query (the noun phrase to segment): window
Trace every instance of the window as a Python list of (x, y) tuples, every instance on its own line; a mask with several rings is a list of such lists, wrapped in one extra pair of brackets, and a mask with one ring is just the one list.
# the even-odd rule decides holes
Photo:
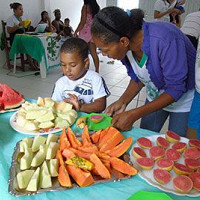
[(130, 10), (134, 8), (139, 8), (139, 0), (118, 0), (118, 2), (117, 6), (125, 10), (129, 9)]

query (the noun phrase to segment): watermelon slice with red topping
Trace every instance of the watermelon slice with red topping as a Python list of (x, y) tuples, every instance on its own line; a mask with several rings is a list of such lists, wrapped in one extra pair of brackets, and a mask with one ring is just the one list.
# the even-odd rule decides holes
[(25, 100), (24, 100), (23, 96), (13, 89), (8, 86), (9, 85), (4, 84), (0, 84), (0, 110), (6, 110), (19, 107)]

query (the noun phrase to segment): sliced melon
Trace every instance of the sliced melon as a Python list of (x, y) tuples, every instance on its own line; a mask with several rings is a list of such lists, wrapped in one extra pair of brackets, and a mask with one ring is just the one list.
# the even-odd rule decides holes
[(51, 176), (50, 176), (46, 161), (44, 161), (44, 163), (42, 165), (40, 173), (40, 178), (39, 182), (40, 188), (48, 188), (52, 187), (52, 185)]
[(38, 128), (39, 123), (34, 121), (27, 121), (23, 128), (27, 130), (28, 131), (34, 131), (39, 130), (39, 126)]
[(45, 104), (44, 99), (42, 97), (38, 97), (37, 104), (40, 106), (44, 106)]
[(38, 122), (45, 122), (50, 121), (55, 119), (53, 112), (54, 111), (47, 111), (47, 113), (41, 116), (36, 119)]
[(46, 143), (48, 146), (50, 143), (51, 142), (57, 142), (57, 141), (59, 137), (59, 135), (51, 134), (49, 134), (47, 138)]
[(31, 179), (26, 189), (27, 191), (36, 192), (38, 189), (39, 179), (40, 171), (40, 167), (38, 167), (31, 178)]
[(34, 157), (31, 163), (32, 168), (33, 167), (37, 167), (43, 163), (45, 159), (47, 151), (48, 146), (45, 144), (41, 145), (40, 144), (40, 149)]
[(39, 150), (40, 145), (44, 144), (46, 141), (46, 137), (40, 136), (35, 136), (33, 142), (32, 147), (32, 151), (35, 152)]
[(25, 153), (21, 159), (20, 160), (20, 169), (23, 170), (29, 169), (31, 167), (31, 163), (33, 158), (33, 153), (31, 148), (25, 148)]
[(58, 172), (59, 164), (57, 159), (51, 159), (48, 164), (49, 172), (52, 178), (53, 177), (57, 177), (58, 176)]
[(58, 150), (60, 146), (59, 144), (55, 142), (51, 142), (48, 147), (46, 155), (46, 159), (49, 160), (54, 158), (55, 157)]
[(48, 107), (53, 107), (55, 103), (51, 98), (47, 97), (45, 99), (44, 97), (45, 106)]
[(43, 109), (44, 110), (36, 110), (28, 111), (26, 115), (26, 119), (35, 119), (39, 118), (47, 113), (47, 110)]
[(17, 174), (17, 182), (20, 189), (25, 189), (28, 185), (29, 182), (31, 178), (34, 173), (35, 170), (24, 170), (26, 171), (22, 171)]
[(50, 128), (54, 127), (54, 123), (50, 121), (46, 121), (48, 122), (43, 122), (38, 125), (39, 128), (43, 129)]

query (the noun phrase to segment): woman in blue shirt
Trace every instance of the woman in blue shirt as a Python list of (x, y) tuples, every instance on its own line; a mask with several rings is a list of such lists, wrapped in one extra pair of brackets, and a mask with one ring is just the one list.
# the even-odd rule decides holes
[[(187, 37), (177, 28), (173, 25), (163, 22), (147, 22), (143, 21), (144, 14), (142, 10), (138, 9), (132, 10), (127, 13), (121, 9), (116, 7), (108, 7), (101, 10), (96, 16), (93, 22), (91, 29), (92, 36), (95, 43), (102, 51), (103, 55), (116, 59), (121, 60), (126, 67), (131, 80), (126, 90), (119, 99), (108, 107), (105, 111), (108, 115), (114, 116), (112, 122), (115, 127), (124, 130), (130, 129), (135, 121), (141, 118), (141, 128), (145, 128), (154, 131), (160, 131), (168, 116), (169, 116), (169, 130), (173, 131), (184, 137), (186, 133), (188, 116), (190, 109), (194, 91), (194, 72), (196, 51)], [(126, 111), (124, 110), (131, 101), (140, 91), (146, 85), (147, 93), (146, 105)]]

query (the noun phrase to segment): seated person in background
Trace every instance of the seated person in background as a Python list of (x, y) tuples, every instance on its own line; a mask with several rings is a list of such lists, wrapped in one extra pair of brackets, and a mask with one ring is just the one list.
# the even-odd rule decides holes
[(25, 22), (25, 18), (23, 16), (23, 8), (22, 4), (18, 3), (11, 3), (10, 6), (11, 10), (12, 8), (14, 13), (11, 17), (9, 17), (6, 23), (7, 25), (7, 31), (10, 35), (10, 44), (11, 46), (14, 39), (15, 34), (21, 34), (25, 33), (25, 26), (24, 28)]
[(56, 28), (56, 33), (59, 34), (62, 30), (63, 32), (64, 24), (61, 20), (61, 13), (59, 9), (56, 9), (54, 12), (55, 19), (52, 21), (52, 25)]
[(63, 43), (68, 39), (73, 37), (73, 36), (71, 32), (71, 28), (69, 27), (64, 27), (64, 31), (63, 29), (62, 33), (58, 34), (57, 39), (61, 41), (61, 43)]
[(52, 99), (56, 101), (60, 101), (64, 100), (65, 102), (73, 104), (74, 108), (78, 111), (87, 112), (87, 113), (96, 112), (101, 112), (105, 109), (106, 105), (106, 98), (110, 93), (102, 77), (97, 73), (93, 71), (88, 69), (89, 67), (89, 60), (88, 55), (89, 51), (88, 44), (83, 40), (79, 38), (71, 38), (66, 40), (62, 46), (60, 54), (62, 70), (65, 76), (62, 77), (56, 82), (54, 90), (52, 95)]
[(73, 29), (70, 25), (70, 19), (69, 18), (65, 18), (64, 23), (65, 27), (69, 27), (71, 29), (71, 33), (74, 34), (74, 30)]
[(188, 37), (196, 49), (197, 49), (199, 36), (200, 36), (200, 8), (199, 11), (188, 14), (185, 18), (185, 20), (182, 27), (181, 26), (181, 31)]
[[(16, 3), (10, 3), (10, 8), (13, 9), (14, 14), (9, 18), (8, 17), (7, 24), (7, 31), (10, 35), (10, 45), (12, 45), (14, 38), (15, 35), (17, 34), (21, 34), (25, 33), (25, 29), (26, 27), (28, 31), (29, 29), (30, 23), (27, 28), (26, 26), (25, 28), (25, 18), (23, 16), (23, 8), (22, 4), (14, 2)], [(28, 55), (26, 55), (27, 57), (27, 59), (33, 71), (34, 70), (38, 70), (38, 65), (37, 61), (33, 59)]]
[(49, 16), (47, 11), (42, 11), (41, 14), (41, 22), (40, 20), (39, 24), (47, 24), (47, 27), (45, 28), (45, 32), (56, 32), (56, 28), (51, 24), (51, 20)]

